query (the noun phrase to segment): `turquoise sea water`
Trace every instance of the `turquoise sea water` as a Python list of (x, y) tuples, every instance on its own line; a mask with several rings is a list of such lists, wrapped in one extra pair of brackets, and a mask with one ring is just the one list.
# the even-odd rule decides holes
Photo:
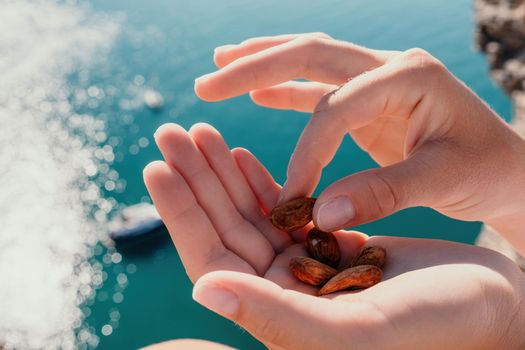
[[(95, 0), (93, 8), (121, 19), (121, 32), (103, 67), (89, 73), (89, 84), (105, 87), (116, 86), (132, 97), (135, 87), (143, 85), (159, 90), (166, 100), (166, 107), (159, 113), (110, 100), (92, 108), (107, 116), (106, 133), (114, 140), (115, 162), (112, 167), (126, 183), (126, 190), (120, 193), (105, 192), (120, 203), (131, 204), (149, 200), (142, 179), (142, 169), (149, 161), (161, 158), (153, 143), (152, 134), (164, 122), (176, 122), (187, 128), (196, 122), (210, 122), (221, 132), (231, 147), (240, 146), (248, 148), (267, 166), (278, 182), (284, 181), (288, 158), (307, 119), (307, 115), (294, 112), (268, 110), (254, 105), (246, 96), (218, 103), (207, 103), (197, 100), (193, 93), (193, 81), (195, 77), (213, 70), (212, 56), (213, 48), (219, 45), (238, 42), (253, 36), (300, 32), (324, 31), (334, 37), (374, 48), (403, 50), (412, 47), (422, 47), (434, 54), (506, 119), (510, 118), (510, 102), (489, 80), (484, 57), (473, 51), (472, 38), (474, 26), (472, 4), (467, 0), (343, 1), (338, 0), (320, 1), (219, 1), (117, 0), (107, 1)], [(130, 349), (169, 339), (190, 337), (210, 339), (243, 349), (263, 348), (248, 333), (199, 306), (191, 298), (191, 285), (167, 236), (164, 231), (155, 241), (121, 249), (122, 263), (108, 272), (108, 281), (114, 281), (121, 273), (127, 273), (127, 282), (118, 284), (107, 282), (90, 305), (90, 315), (86, 321), (101, 336), (99, 349)], [(454, 221), (427, 209), (416, 208), (404, 211), (390, 217), (358, 228), (368, 233), (438, 238), (472, 243), (481, 224)], [(339, 178), (377, 165), (347, 138), (332, 164), (325, 171), (318, 191)], [(107, 324), (113, 325), (111, 335), (101, 335), (101, 328)], [(103, 260), (101, 253), (94, 258)], [(125, 290), (117, 286), (126, 284)]]

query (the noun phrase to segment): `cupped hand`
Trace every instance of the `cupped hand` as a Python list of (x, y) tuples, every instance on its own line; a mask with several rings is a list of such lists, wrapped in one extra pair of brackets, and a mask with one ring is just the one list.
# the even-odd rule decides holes
[[(155, 134), (155, 140), (165, 160), (150, 163), (144, 171), (144, 179), (156, 207), (170, 232), (190, 278), (194, 281), (204, 273), (217, 270), (232, 270), (266, 277), (284, 283), (298, 285), (287, 273), (288, 260), (293, 256), (303, 254), (302, 245), (296, 245), (294, 241), (303, 241), (308, 227), (294, 233), (294, 237), (275, 228), (266, 216), (276, 203), (281, 188), (251, 153), (244, 149), (229, 150), (221, 136), (215, 129), (206, 124), (196, 124), (187, 132), (179, 125), (167, 124), (160, 127)], [(356, 249), (365, 241), (365, 234), (346, 234), (349, 238), (348, 249)]]
[(145, 181), (156, 207), (168, 228), (190, 278), (195, 283), (194, 298), (203, 305), (239, 324), (271, 349), (492, 349), (496, 348), (517, 349), (524, 344), (521, 330), (524, 324), (522, 298), (523, 274), (512, 262), (495, 252), (481, 248), (443, 241), (389, 237), (368, 237), (362, 233), (340, 231), (335, 233), (342, 250), (343, 264), (351, 259), (363, 245), (380, 245), (388, 250), (383, 282), (360, 292), (342, 292), (324, 297), (316, 297), (316, 288), (297, 282), (287, 268), (291, 257), (305, 254), (303, 246), (304, 230), (297, 232), (293, 239), (272, 227), (265, 214), (277, 203), (280, 188), (253, 155), (241, 148), (229, 151), (218, 132), (209, 126), (198, 123), (188, 132), (176, 125), (164, 125), (157, 132), (155, 138), (165, 160), (152, 163), (144, 170)]
[[(353, 226), (383, 217), (401, 209), (414, 206), (429, 206), (453, 218), (484, 221), (506, 231), (505, 225), (522, 226), (525, 220), (525, 160), (525, 141), (516, 134), (477, 96), (450, 73), (442, 63), (421, 49), (411, 49), (404, 52), (373, 50), (333, 39), (323, 33), (254, 38), (241, 43), (217, 48), (214, 57), (219, 70), (196, 80), (195, 89), (198, 96), (207, 101), (221, 100), (249, 92), (255, 102), (266, 107), (314, 112), (301, 136), (288, 166), (288, 178), (283, 189), (282, 200), (311, 194), (317, 185), (323, 168), (331, 161), (343, 138), (347, 133), (383, 167), (351, 175), (331, 185), (321, 193), (314, 209), (314, 220), (317, 226), (327, 231)], [(506, 237), (525, 254), (525, 239), (516, 231)], [(299, 77), (309, 81), (295, 81)]]

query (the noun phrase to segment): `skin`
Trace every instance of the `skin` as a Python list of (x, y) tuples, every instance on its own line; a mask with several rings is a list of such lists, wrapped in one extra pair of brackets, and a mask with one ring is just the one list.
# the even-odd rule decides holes
[(171, 350), (173, 349), (182, 350), (235, 350), (232, 348), (224, 345), (203, 340), (193, 339), (177, 339), (155, 344), (153, 344), (141, 349), (142, 350)]
[[(320, 229), (331, 231), (372, 221), (408, 207), (427, 206), (455, 219), (482, 221), (491, 225), (505, 237), (521, 254), (525, 255), (525, 239), (521, 229), (525, 224), (525, 141), (515, 133), (478, 97), (448, 71), (444, 65), (424, 50), (411, 49), (404, 52), (372, 50), (334, 39), (322, 33), (253, 38), (236, 45), (227, 45), (216, 49), (214, 59), (219, 70), (196, 79), (195, 90), (198, 96), (207, 101), (217, 101), (249, 93), (255, 103), (272, 108), (296, 110), (313, 114), (304, 130), (290, 159), (287, 180), (281, 194), (281, 201), (312, 194), (319, 181), (323, 169), (331, 160), (346, 133), (382, 167), (350, 175), (328, 186), (319, 196), (314, 209), (314, 221)], [(327, 207), (335, 199), (344, 199), (344, 205)], [(301, 77), (307, 81), (293, 81)]]
[(370, 237), (355, 231), (340, 231), (334, 232), (342, 249), (343, 263), (351, 260), (363, 245), (382, 245), (388, 253), (383, 282), (363, 291), (337, 293), (323, 297), (315, 296), (317, 289), (300, 283), (289, 273), (288, 264), (291, 257), (305, 254), (302, 242), (308, 227), (290, 236), (272, 227), (265, 215), (278, 201), (281, 190), (263, 166), (245, 149), (229, 150), (219, 133), (209, 125), (197, 124), (188, 131), (175, 124), (168, 124), (160, 127), (154, 136), (165, 160), (151, 163), (144, 169), (144, 179), (156, 207), (167, 226), (190, 279), (195, 283), (193, 298), (205, 306), (240, 325), (271, 349), (519, 349), (525, 346), (522, 330), (525, 325), (523, 299), (524, 276), (514, 263), (496, 252), (478, 247), (445, 241), (382, 236)]

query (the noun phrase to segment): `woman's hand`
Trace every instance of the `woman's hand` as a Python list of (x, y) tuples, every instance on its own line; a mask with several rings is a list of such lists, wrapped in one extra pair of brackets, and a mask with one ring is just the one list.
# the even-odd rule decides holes
[[(500, 231), (525, 255), (525, 238), (521, 228), (525, 226), (525, 141), (515, 133), (478, 97), (446, 69), (442, 63), (420, 48), (403, 52), (371, 50), (345, 42), (334, 40), (323, 34), (303, 34), (250, 39), (238, 45), (227, 45), (216, 49), (215, 62), (221, 69), (196, 80), (195, 89), (198, 96), (209, 101), (221, 100), (249, 92), (256, 103), (273, 108), (292, 109), (314, 113), (298, 143), (289, 163), (288, 178), (281, 196), (283, 200), (311, 194), (317, 185), (323, 168), (331, 161), (346, 132), (383, 167), (351, 175), (329, 186), (319, 197), (314, 210), (314, 220), (317, 226), (327, 231), (356, 225), (380, 218), (407, 207), (423, 205), (431, 207), (453, 218), (485, 221)], [(293, 81), (304, 77), (308, 82)]]
[(154, 137), (166, 161), (152, 162), (144, 171), (145, 181), (154, 203), (170, 232), (190, 279), (195, 283), (194, 298), (203, 305), (239, 324), (271, 349), (496, 349), (517, 349), (524, 346), (523, 274), (510, 260), (495, 252), (481, 248), (443, 241), (387, 237), (368, 237), (362, 233), (340, 231), (335, 233), (342, 250), (343, 264), (348, 262), (364, 244), (382, 245), (388, 253), (383, 282), (363, 291), (338, 293), (324, 297), (315, 297), (316, 288), (298, 282), (289, 272), (288, 264), (291, 257), (305, 254), (303, 243), (306, 228), (296, 233), (295, 242), (285, 233), (275, 229), (264, 214), (277, 203), (280, 188), (254, 156), (244, 149), (229, 150), (218, 132), (209, 126), (198, 123), (189, 132), (174, 124), (162, 126)]

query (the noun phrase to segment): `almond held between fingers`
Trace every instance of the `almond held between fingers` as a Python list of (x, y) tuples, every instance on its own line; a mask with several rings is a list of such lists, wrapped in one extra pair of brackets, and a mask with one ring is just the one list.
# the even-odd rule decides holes
[(386, 251), (383, 247), (377, 246), (369, 246), (362, 248), (359, 254), (354, 260), (350, 266), (368, 265), (372, 265), (380, 268), (384, 265), (386, 258)]
[(312, 220), (312, 213), (316, 198), (302, 197), (287, 202), (273, 208), (270, 214), (270, 220), (275, 227), (286, 232), (291, 232), (303, 227)]
[(339, 245), (335, 236), (331, 233), (322, 231), (316, 228), (312, 228), (308, 233), (306, 239), (306, 248), (308, 253), (312, 258), (330, 266), (336, 268), (339, 264), (341, 257)]
[(372, 265), (362, 265), (349, 268), (344, 270), (333, 277), (321, 288), (318, 294), (320, 295), (324, 295), (352, 288), (368, 288), (380, 282), (383, 274), (381, 270), (377, 267)]
[(308, 284), (316, 286), (323, 284), (337, 274), (337, 270), (334, 269), (320, 262), (310, 258), (306, 257), (295, 257), (290, 260), (289, 266), (290, 270), (295, 277), (301, 281)]

